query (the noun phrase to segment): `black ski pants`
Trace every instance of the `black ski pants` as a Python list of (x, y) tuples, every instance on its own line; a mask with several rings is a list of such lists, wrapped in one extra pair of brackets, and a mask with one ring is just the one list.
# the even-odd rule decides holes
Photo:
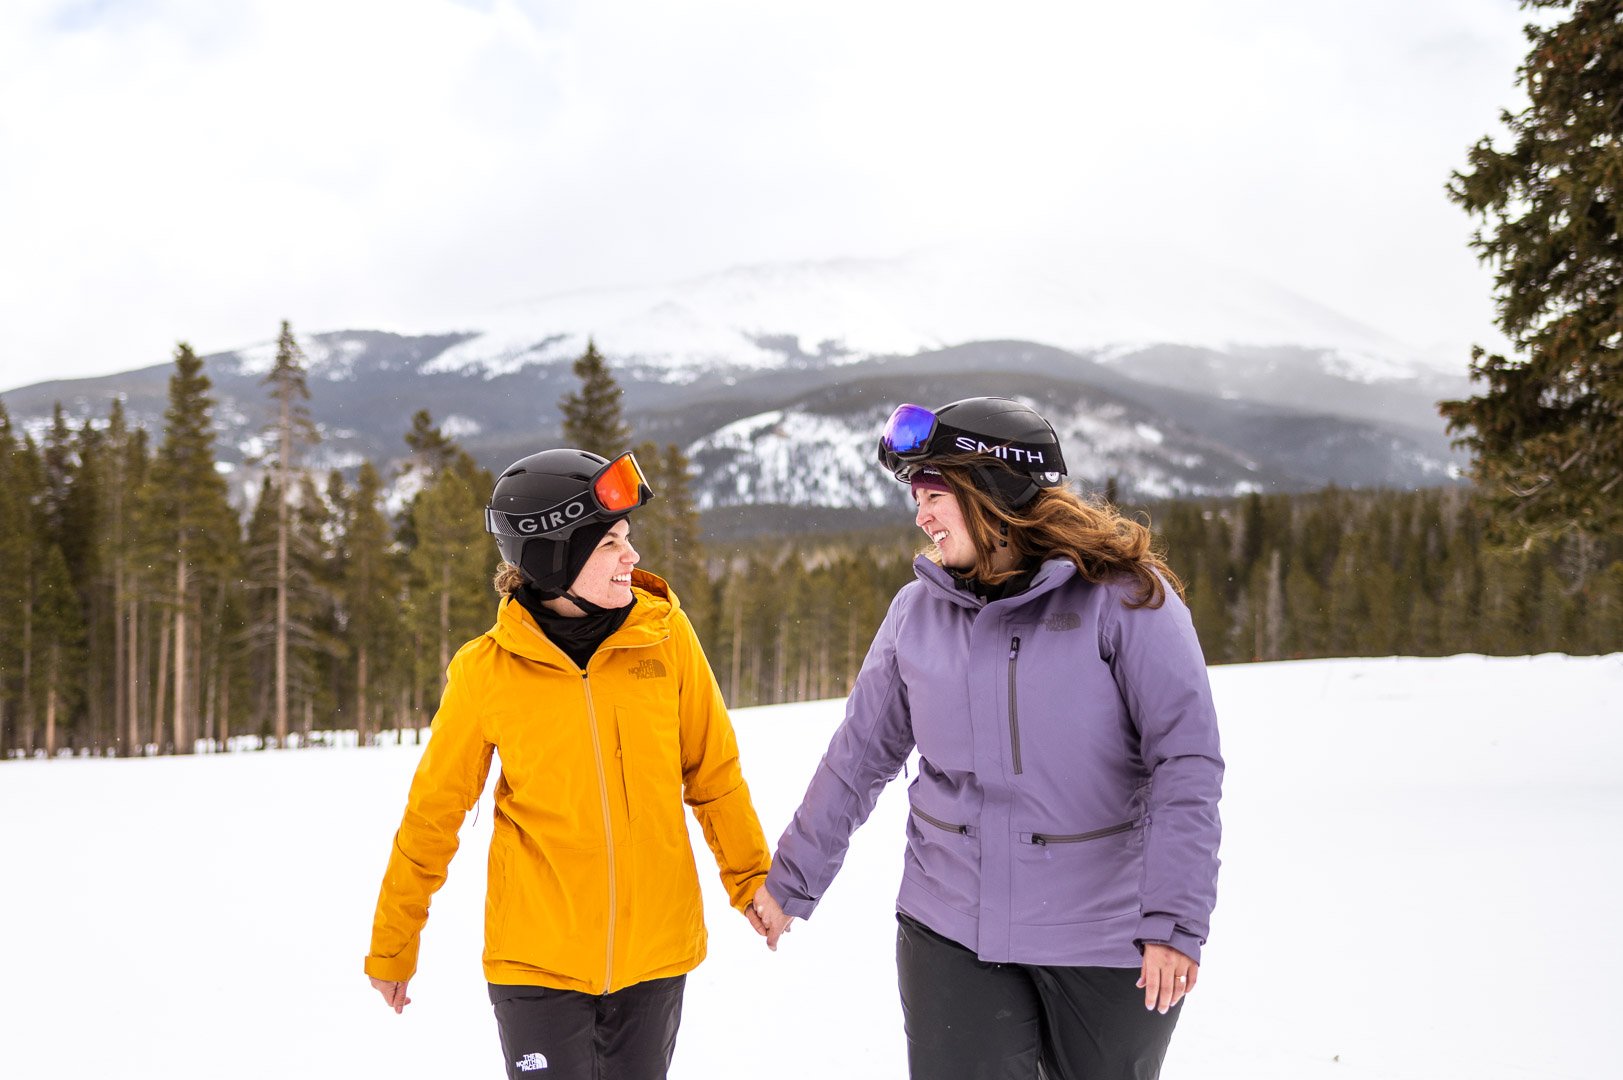
[(911, 1079), (923, 1080), (1156, 1080), (1182, 1004), (1164, 1014), (1146, 1009), (1137, 968), (1055, 967), (982, 962), (972, 951), (936, 933), (906, 915), (898, 915), (897, 961)]
[(516, 1080), (664, 1080), (672, 1059), (680, 1020), (686, 976), (646, 981), (605, 995), (531, 986), (490, 984), (489, 991), (498, 1026), (508, 1078)]

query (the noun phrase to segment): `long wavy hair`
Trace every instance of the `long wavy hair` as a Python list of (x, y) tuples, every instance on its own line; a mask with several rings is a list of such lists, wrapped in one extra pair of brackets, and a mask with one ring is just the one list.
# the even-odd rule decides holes
[[(984, 455), (957, 455), (930, 461), (954, 493), (975, 543), (976, 561), (971, 574), (986, 584), (997, 584), (1019, 573), (1018, 569), (994, 571), (993, 556), (1004, 543), (1015, 554), (1017, 565), (1032, 559), (1066, 558), (1073, 563), (1082, 579), (1096, 583), (1123, 577), (1132, 577), (1137, 587), (1134, 597), (1124, 602), (1131, 608), (1162, 606), (1168, 586), (1182, 599), (1185, 588), (1154, 546), (1150, 527), (1123, 515), (1109, 503), (1087, 501), (1065, 486), (1041, 489), (1022, 509), (1008, 509), (972, 481), (971, 465), (1010, 471), (1000, 462), (989, 463)], [(932, 544), (925, 555), (940, 564), (941, 556)]]

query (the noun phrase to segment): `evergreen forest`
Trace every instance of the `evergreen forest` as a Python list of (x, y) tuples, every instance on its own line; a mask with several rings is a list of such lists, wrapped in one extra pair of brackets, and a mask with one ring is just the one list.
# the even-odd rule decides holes
[[(432, 718), (450, 654), (491, 625), (497, 601), (490, 584), (498, 553), (483, 529), (483, 509), (495, 478), (419, 411), (389, 476), (375, 463), (319, 475), (302, 464), (319, 435), (308, 419), (303, 357), (286, 323), (264, 391), (274, 406), (261, 458), (235, 490), (216, 463), (210, 383), (191, 348), (178, 347), (162, 431), (131, 426), (117, 400), (97, 420), (71, 425), (60, 410), (39, 439), (16, 429), (0, 403), (0, 561), (0, 757), (72, 754), (122, 756), (416, 740)], [(1511, 548), (1493, 534), (1487, 504), (1467, 487), (1411, 491), (1343, 491), (1168, 502), (1139, 508), (1181, 580), (1203, 645), (1212, 663), (1338, 656), (1611, 652), (1623, 646), (1623, 542), (1584, 531)], [(577, 444), (633, 448), (660, 495), (631, 521), (644, 567), (668, 579), (694, 621), (727, 701), (739, 706), (843, 696), (875, 630), (924, 542), (904, 514), (894, 528), (860, 534), (773, 536), (705, 545), (688, 489), (690, 467), (679, 446), (638, 443), (618, 413), (612, 377), (594, 348), (576, 364), (583, 391), (561, 403)]]

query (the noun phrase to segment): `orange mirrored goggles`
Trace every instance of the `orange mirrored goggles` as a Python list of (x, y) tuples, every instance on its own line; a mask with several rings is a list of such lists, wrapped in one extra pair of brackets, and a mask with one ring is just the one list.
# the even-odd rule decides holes
[(610, 461), (592, 481), (591, 488), (600, 510), (607, 514), (626, 513), (640, 505), (653, 493), (633, 454), (627, 452)]
[(655, 495), (633, 454), (626, 452), (608, 462), (590, 480), (584, 493), (543, 510), (524, 514), (515, 514), (486, 507), (486, 530), (494, 534), (524, 537), (567, 535), (583, 522), (591, 520), (618, 519), (646, 502)]

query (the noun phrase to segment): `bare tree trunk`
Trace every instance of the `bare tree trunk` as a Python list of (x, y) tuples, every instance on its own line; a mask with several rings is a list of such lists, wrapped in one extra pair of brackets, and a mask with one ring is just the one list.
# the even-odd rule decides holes
[(172, 621), (165, 617), (160, 617), (160, 627), (157, 663), (157, 680), (151, 710), (152, 741), (158, 754), (165, 753), (166, 745), (163, 732), (164, 727), (163, 718), (166, 706), (169, 677), (169, 659), (172, 629)]
[(1262, 658), (1266, 660), (1280, 660), (1283, 649), (1285, 614), (1282, 573), (1282, 557), (1279, 549), (1275, 547), (1270, 554), (1264, 608), (1261, 614), (1261, 623), (1264, 628)]
[(28, 601), (22, 612), (22, 691), (21, 695), (22, 743), (26, 756), (32, 757), (36, 748), (36, 721), (34, 705), (33, 679), (33, 610), (35, 601), (31, 567), (23, 571), (29, 575), (27, 591)]
[(218, 719), (220, 752), (227, 752), (230, 735), (229, 719), (230, 695), (230, 681), (228, 664), (222, 663), (218, 664), (216, 678), (219, 685), (218, 697), (219, 703)]
[(144, 746), (140, 731), (140, 708), (139, 695), (140, 675), (139, 652), (139, 626), (140, 610), (139, 601), (132, 597), (128, 600), (126, 645), (127, 651), (125, 674), (127, 685), (125, 692), (125, 703), (127, 710), (127, 755), (132, 756), (144, 754)]
[[(202, 679), (200, 684), (203, 688), (203, 738), (211, 752), (219, 747), (216, 738), (216, 715), (218, 679)], [(200, 658), (200, 670), (204, 667)]]
[(285, 746), (288, 734), (288, 598), (289, 518), (288, 462), (291, 438), (288, 401), (283, 399), (281, 425), (282, 432), (280, 460), (278, 464), (278, 497), (275, 665), (275, 729), (278, 746)]
[(450, 608), (451, 586), (451, 568), (448, 561), (442, 564), (442, 576), (440, 596), (439, 627), (440, 631), (439, 670), (436, 699), (444, 692), (444, 682), (450, 659)]
[(743, 601), (735, 582), (728, 582), (729, 601), (732, 608), (731, 627), (732, 631), (730, 677), (727, 700), (732, 703), (735, 697), (741, 693), (742, 649), (743, 638), (742, 627), (742, 617)]
[(420, 631), (414, 629), (412, 641), (411, 691), (410, 706), (412, 714), (416, 716), (421, 714), (423, 706), (422, 696), (423, 680), (419, 677), (423, 644)]
[(356, 700), (355, 710), (356, 716), (357, 747), (363, 747), (367, 745), (369, 719), (368, 714), (368, 683), (369, 673), (368, 668), (369, 654), (366, 646), (361, 645), (358, 654)]
[(50, 649), (50, 658), (48, 666), (48, 683), (45, 691), (46, 699), (45, 728), (45, 749), (47, 758), (55, 757), (56, 750), (56, 731), (57, 709), (59, 697), (57, 687), (60, 663), (60, 646), (53, 643)]
[(111, 731), (113, 744), (124, 757), (131, 752), (119, 735), (120, 729), (124, 723), (128, 706), (125, 667), (127, 660), (125, 653), (126, 647), (125, 607), (122, 559), (115, 556), (114, 567), (113, 642), (113, 671), (112, 676), (114, 695)]
[(176, 604), (174, 622), (174, 691), (172, 717), (172, 731), (175, 754), (189, 753), (187, 716), (188, 692), (188, 621), (189, 585), (184, 547), (177, 560), (175, 588)]

